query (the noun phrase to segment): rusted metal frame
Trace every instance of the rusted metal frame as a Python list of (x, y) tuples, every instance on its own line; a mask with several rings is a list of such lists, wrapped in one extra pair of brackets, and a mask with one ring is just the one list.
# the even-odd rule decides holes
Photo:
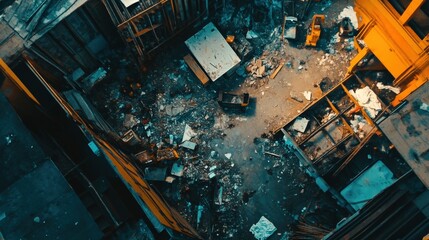
[[(157, 37), (156, 29), (152, 23), (151, 16), (150, 18), (149, 14), (146, 14), (146, 16), (148, 20), (151, 27), (151, 29), (158, 43), (160, 42), (160, 40), (158, 36)], [(164, 20), (163, 18), (162, 20)]]
[[(347, 95), (356, 106), (360, 106), (357, 101), (349, 92), (349, 91), (346, 86), (342, 83), (340, 84), (343, 89), (346, 93)], [(368, 122), (373, 126), (374, 126), (374, 124), (371, 119), (368, 115), (363, 107), (361, 107), (360, 111), (361, 113)]]
[[(110, 0), (103, 0), (103, 2), (112, 20), (116, 20), (115, 24), (118, 24), (119, 20), (118, 21), (118, 17), (123, 21), (123, 17), (115, 3), (113, 1), (113, 8), (109, 1)], [(142, 57), (144, 56), (144, 52), (138, 44), (132, 33), (132, 30), (129, 29), (129, 25), (127, 25), (127, 31), (128, 31), (133, 39), (134, 46), (136, 50), (138, 55)], [(127, 43), (127, 40), (123, 33), (121, 33), (119, 34), (123, 42)], [(118, 28), (117, 30), (120, 31), (126, 31), (126, 30), (122, 30)], [(115, 11), (118, 12), (118, 16), (115, 13)], [(138, 59), (139, 63), (141, 61), (139, 57)]]
[[(320, 156), (313, 160), (313, 163), (316, 164), (317, 164), (325, 158), (326, 156), (331, 154), (333, 150), (353, 136), (353, 134), (349, 134), (345, 136), (347, 137), (342, 138), (341, 140), (331, 147)], [(348, 154), (343, 154), (346, 155)]]
[(188, 23), (179, 30), (175, 32), (164, 40), (165, 41), (160, 42), (157, 46), (153, 47), (152, 49), (148, 51), (148, 54), (151, 54), (153, 52), (162, 45), (173, 38), (174, 37), (179, 34), (187, 28), (193, 24), (201, 18), (206, 12), (203, 12), (202, 14), (190, 22)]
[[(299, 146), (296, 143), (290, 135), (282, 128), (281, 129), (281, 130), (288, 142), (290, 142), (294, 150), (293, 152), (294, 154), (298, 159), (306, 173), (311, 177), (315, 179), (321, 178), (321, 177), (312, 162)], [(344, 198), (343, 196), (330, 186), (328, 184), (329, 188), (328, 191), (332, 194), (334, 198), (338, 201), (340, 205), (344, 207), (349, 211), (353, 213), (355, 211), (351, 206)]]
[[(320, 100), (329, 94), (334, 91), (344, 82), (351, 78), (351, 74), (350, 76), (347, 76), (346, 79), (341, 80), (336, 86), (329, 90), (325, 93), (322, 96), (318, 101), (315, 101), (311, 102), (307, 105), (306, 105), (302, 111), (303, 112), (307, 111), (310, 108), (314, 106), (319, 103)], [(278, 133), (282, 129), (288, 125), (292, 120), (296, 119), (296, 117), (287, 122), (281, 127), (278, 128), (273, 131), (276, 133)], [(300, 116), (299, 114), (297, 117)], [(355, 104), (355, 101), (354, 102)]]
[(76, 55), (79, 55), (75, 52), (74, 52), (70, 46), (68, 46), (66, 42), (62, 42), (54, 36), (53, 35), (51, 32), (47, 32), (49, 33), (45, 36), (48, 38), (52, 39), (53, 42), (56, 42), (54, 43), (65, 52), (83, 69), (87, 72), (89, 71), (89, 69), (82, 60), (77, 57)]
[[(132, 41), (134, 44), (135, 49), (136, 49), (139, 56), (144, 57), (146, 53), (144, 46), (144, 45), (141, 41), (141, 39), (135, 37), (134, 33), (133, 32), (131, 24), (130, 23), (127, 27), (127, 29), (131, 36), (132, 40)], [(127, 40), (126, 42), (128, 42)]]
[(371, 130), (367, 135), (352, 152), (347, 158), (338, 168), (333, 174), (333, 176), (337, 176), (353, 159), (357, 154), (365, 145), (370, 139), (378, 130), (377, 127), (374, 126)]
[(117, 27), (120, 28), (124, 25), (135, 19), (140, 17), (142, 15), (148, 12), (149, 11), (153, 10), (160, 7), (160, 5), (164, 4), (168, 1), (166, 0), (160, 0), (159, 2), (147, 8), (133, 16), (131, 16), (126, 20), (119, 24)]
[(327, 101), (335, 113), (340, 116), (340, 117), (342, 121), (344, 126), (346, 126), (349, 131), (359, 142), (360, 140), (359, 138), (353, 130), (352, 128), (344, 118), (343, 116), (343, 112), (344, 114), (346, 110), (347, 111), (354, 105), (351, 105), (348, 107), (341, 113), (339, 111), (335, 106), (330, 100), (327, 95), (326, 97), (325, 97)]
[[(328, 137), (333, 144), (335, 144), (335, 140), (329, 133), (325, 128), (321, 128), (321, 130), (319, 131), (323, 132), (324, 135)], [(312, 115), (313, 119), (317, 122), (316, 123), (320, 125), (320, 123), (314, 115)]]
[(318, 128), (313, 131), (305, 138), (301, 141), (296, 143), (300, 146), (305, 143), (322, 129), (330, 124), (334, 121), (338, 119), (338, 118), (352, 107), (352, 105), (342, 111), (334, 117), (330, 119), (326, 122), (320, 125), (319, 126)]
[[(150, 16), (149, 13), (147, 13), (138, 18), (141, 18), (146, 17), (151, 27), (151, 31), (152, 31), (158, 43), (159, 41), (159, 39), (156, 33), (155, 28), (153, 24)], [(139, 3), (142, 9), (147, 9), (149, 6), (146, 5), (146, 2), (143, 2), (140, 0)], [(136, 35), (138, 32), (140, 31), (136, 31)], [(133, 23), (134, 23), (134, 21), (130, 21)], [(161, 7), (163, 6), (162, 4)], [(141, 36), (136, 36), (139, 37)], [(156, 11), (155, 12), (156, 14)]]

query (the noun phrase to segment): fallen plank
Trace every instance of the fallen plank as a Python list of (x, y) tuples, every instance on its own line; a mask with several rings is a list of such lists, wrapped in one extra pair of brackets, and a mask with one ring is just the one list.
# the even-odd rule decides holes
[(269, 79), (274, 79), (277, 75), (279, 72), (283, 67), (285, 63), (286, 62), (282, 60), (279, 65), (273, 73), (269, 76), (271, 78)]
[(265, 154), (276, 157), (280, 158), (283, 156), (274, 153), (268, 152), (264, 152), (264, 154)]
[(205, 85), (209, 82), (209, 79), (207, 75), (198, 64), (194, 58), (189, 54), (183, 57), (186, 63), (194, 73), (204, 86)]

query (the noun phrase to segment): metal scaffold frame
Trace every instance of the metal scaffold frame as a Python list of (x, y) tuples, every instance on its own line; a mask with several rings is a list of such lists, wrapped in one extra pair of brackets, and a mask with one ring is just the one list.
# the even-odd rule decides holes
[(140, 65), (143, 66), (143, 63), (150, 57), (151, 53), (173, 37), (207, 15), (208, 3), (204, 0), (140, 0), (126, 7), (124, 1), (116, 0), (102, 0), (124, 43), (131, 48), (137, 58)]

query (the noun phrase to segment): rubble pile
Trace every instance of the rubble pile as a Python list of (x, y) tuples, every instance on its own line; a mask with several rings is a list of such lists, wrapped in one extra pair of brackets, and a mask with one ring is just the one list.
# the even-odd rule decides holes
[[(281, 2), (277, 0), (256, 10), (251, 8), (251, 4), (239, 3), (235, 9), (230, 1), (226, 1), (223, 13), (216, 16), (219, 29), (227, 36), (232, 47), (243, 61), (233, 75), (202, 86), (193, 73), (182, 59), (184, 53), (180, 50), (172, 51), (171, 56), (165, 53), (159, 55), (153, 66), (147, 66), (143, 74), (129, 70), (126, 56), (111, 64), (118, 67), (112, 68), (111, 81), (107, 80), (94, 87), (91, 98), (119, 136), (125, 135), (130, 129), (141, 139), (143, 148), (149, 152), (153, 150), (157, 154), (169, 148), (173, 151), (165, 151), (165, 155), (176, 153), (178, 157), (171, 156), (172, 160), (135, 163), (145, 172), (148, 180), (161, 192), (163, 196), (201, 235), (205, 239), (234, 239), (252, 237), (248, 228), (258, 220), (251, 222), (244, 214), (260, 204), (261, 200), (253, 205), (252, 199), (275, 192), (275, 204), (269, 208), (277, 208), (282, 217), (286, 217), (288, 223), (299, 220), (300, 216), (319, 208), (315, 203), (309, 204), (303, 203), (303, 198), (310, 198), (319, 193), (318, 189), (305, 175), (288, 142), (277, 141), (267, 134), (254, 139), (249, 155), (243, 160), (243, 152), (247, 150), (234, 146), (222, 146), (225, 151), (219, 150), (226, 140), (239, 126), (253, 118), (252, 114), (237, 114), (228, 112), (221, 108), (216, 100), (220, 91), (250, 91), (268, 84), (273, 73), (282, 66), (305, 77), (305, 73), (321, 68), (327, 72), (338, 72), (338, 79), (343, 78), (344, 72), (338, 63), (350, 60), (354, 53), (336, 42), (330, 46), (327, 53), (317, 59), (309, 57), (297, 57), (299, 53), (289, 51), (292, 47), (287, 40), (281, 41), (281, 26), (266, 24), (280, 21)], [(301, 118), (294, 126), (294, 134), (295, 140), (303, 138), (318, 126), (313, 119)], [(310, 88), (294, 91), (292, 84), (288, 83), (288, 96), (298, 102), (311, 103), (316, 97), (316, 91), (309, 91)], [(274, 216), (266, 215), (281, 232), (276, 233), (279, 238), (285, 230), (285, 225), (277, 224)], [(336, 115), (330, 109), (324, 109), (322, 122), (327, 121)], [(246, 183), (249, 178), (253, 178), (252, 171), (257, 172), (259, 179), (250, 187)], [(247, 131), (241, 130), (242, 139), (248, 137)], [(232, 98), (231, 103), (239, 103), (240, 99)], [(264, 119), (265, 126), (274, 124)], [(269, 236), (262, 233), (262, 239)], [(250, 234), (242, 237), (241, 234)]]

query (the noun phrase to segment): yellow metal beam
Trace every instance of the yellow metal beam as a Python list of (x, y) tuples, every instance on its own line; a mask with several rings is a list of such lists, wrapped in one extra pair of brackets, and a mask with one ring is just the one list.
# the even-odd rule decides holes
[(399, 19), (400, 23), (403, 25), (404, 25), (411, 19), (414, 14), (422, 5), (425, 1), (426, 0), (413, 0), (408, 6), (404, 12)]
[(40, 105), (40, 103), (31, 92), (22, 82), (19, 78), (9, 67), (3, 60), (3, 59), (0, 58), (0, 69), (6, 77), (12, 81), (19, 89), (26, 93), (27, 96), (38, 105)]

